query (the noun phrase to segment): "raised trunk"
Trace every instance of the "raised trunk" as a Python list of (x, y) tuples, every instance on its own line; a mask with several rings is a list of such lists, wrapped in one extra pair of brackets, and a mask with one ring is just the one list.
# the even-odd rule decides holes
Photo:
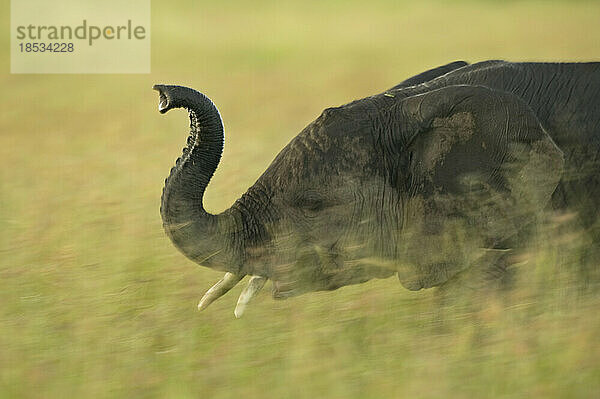
[(212, 101), (201, 93), (189, 88), (178, 86), (157, 85), (153, 87), (160, 94), (159, 111), (164, 113), (173, 108), (184, 108), (189, 111), (190, 123), (190, 133), (187, 144), (165, 182), (161, 203), (161, 214), (165, 231), (175, 245), (186, 257), (205, 266), (234, 273), (239, 272), (239, 265), (235, 260), (231, 234), (227, 233), (234, 218), (227, 211), (219, 215), (213, 215), (205, 211), (203, 204), (203, 197), (205, 190), (219, 163), (223, 147), (223, 124), (219, 113)]

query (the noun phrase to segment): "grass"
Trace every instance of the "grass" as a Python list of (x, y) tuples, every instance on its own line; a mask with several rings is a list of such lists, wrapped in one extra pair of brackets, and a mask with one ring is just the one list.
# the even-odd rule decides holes
[(208, 4), (154, 1), (152, 12), (152, 75), (10, 75), (7, 51), (1, 55), (3, 96), (0, 123), (0, 397), (211, 397), (361, 398), (400, 397), (594, 397), (600, 389), (600, 320), (596, 313), (600, 305), (596, 281), (582, 275), (576, 239), (557, 246), (540, 242), (534, 260), (515, 269), (514, 284), (509, 290), (445, 298), (432, 290), (414, 293), (404, 290), (395, 278), (274, 302), (266, 290), (253, 302), (242, 319), (235, 321), (232, 311), (241, 286), (200, 314), (195, 307), (203, 292), (221, 276), (192, 264), (174, 249), (162, 231), (158, 209), (162, 183), (185, 141), (187, 121), (182, 111), (162, 117), (156, 111), (157, 97), (150, 87), (155, 83), (180, 83), (201, 89), (216, 102), (225, 120), (227, 140), (223, 159), (205, 198), (208, 210), (222, 211), (249, 187), (283, 146), (324, 108), (379, 92), (424, 69), (458, 59), (561, 60), (594, 60), (600, 52), (599, 4), (591, 2), (340, 2), (233, 2)]

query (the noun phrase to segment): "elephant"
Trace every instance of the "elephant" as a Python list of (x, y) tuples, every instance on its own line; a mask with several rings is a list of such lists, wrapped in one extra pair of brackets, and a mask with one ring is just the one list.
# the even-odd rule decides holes
[(472, 271), (483, 271), (481, 275), (499, 275), (506, 269), (508, 252), (522, 244), (548, 208), (576, 213), (584, 229), (600, 242), (597, 211), (600, 204), (600, 63), (517, 63), (495, 60), (469, 64), (460, 60), (419, 74), (383, 92), (337, 107), (327, 108), (282, 150), (255, 183), (228, 209), (219, 214), (208, 213), (203, 206), (203, 194), (220, 161), (224, 139), (222, 118), (213, 102), (202, 93), (186, 87), (160, 84), (153, 87), (159, 94), (160, 114), (179, 107), (188, 110), (191, 130), (187, 144), (165, 182), (160, 209), (165, 233), (186, 257), (203, 266), (225, 272), (224, 277), (205, 293), (198, 306), (201, 311), (248, 275), (248, 285), (241, 293), (234, 314), (240, 318), (251, 298), (271, 279), (273, 298), (282, 299), (312, 291), (333, 290), (344, 286), (396, 275), (404, 287), (413, 290), (441, 286)]

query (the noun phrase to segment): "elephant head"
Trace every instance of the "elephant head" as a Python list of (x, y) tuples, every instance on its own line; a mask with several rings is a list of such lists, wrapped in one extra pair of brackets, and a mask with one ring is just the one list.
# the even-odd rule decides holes
[(178, 86), (156, 85), (161, 114), (173, 108), (185, 108), (189, 111), (191, 132), (186, 146), (166, 180), (162, 198), (161, 213), (166, 233), (184, 255), (201, 265), (226, 272), (225, 277), (206, 293), (198, 305), (201, 310), (229, 290), (246, 275), (253, 276), (239, 298), (235, 314), (239, 317), (250, 299), (270, 278), (273, 282), (273, 297), (283, 298), (310, 291), (331, 289), (397, 274), (403, 286), (414, 290), (442, 284), (452, 276), (486, 258), (486, 250), (498, 248), (530, 222), (545, 205), (559, 181), (563, 165), (562, 153), (543, 129), (532, 110), (516, 96), (479, 86), (449, 86), (432, 90), (409, 88), (388, 92), (325, 111), (286, 146), (252, 187), (227, 210), (217, 215), (206, 212), (203, 206), (203, 194), (219, 162), (223, 146), (223, 125), (216, 107), (206, 96), (194, 90)]

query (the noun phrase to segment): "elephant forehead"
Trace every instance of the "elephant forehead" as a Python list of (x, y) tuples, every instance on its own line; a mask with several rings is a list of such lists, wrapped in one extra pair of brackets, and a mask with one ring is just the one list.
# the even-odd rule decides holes
[(327, 175), (338, 175), (363, 170), (373, 163), (375, 156), (372, 145), (362, 137), (355, 135), (350, 135), (343, 137), (335, 137), (324, 133), (317, 136), (306, 134), (301, 134), (294, 139), (276, 158), (269, 169), (268, 175), (293, 178)]

